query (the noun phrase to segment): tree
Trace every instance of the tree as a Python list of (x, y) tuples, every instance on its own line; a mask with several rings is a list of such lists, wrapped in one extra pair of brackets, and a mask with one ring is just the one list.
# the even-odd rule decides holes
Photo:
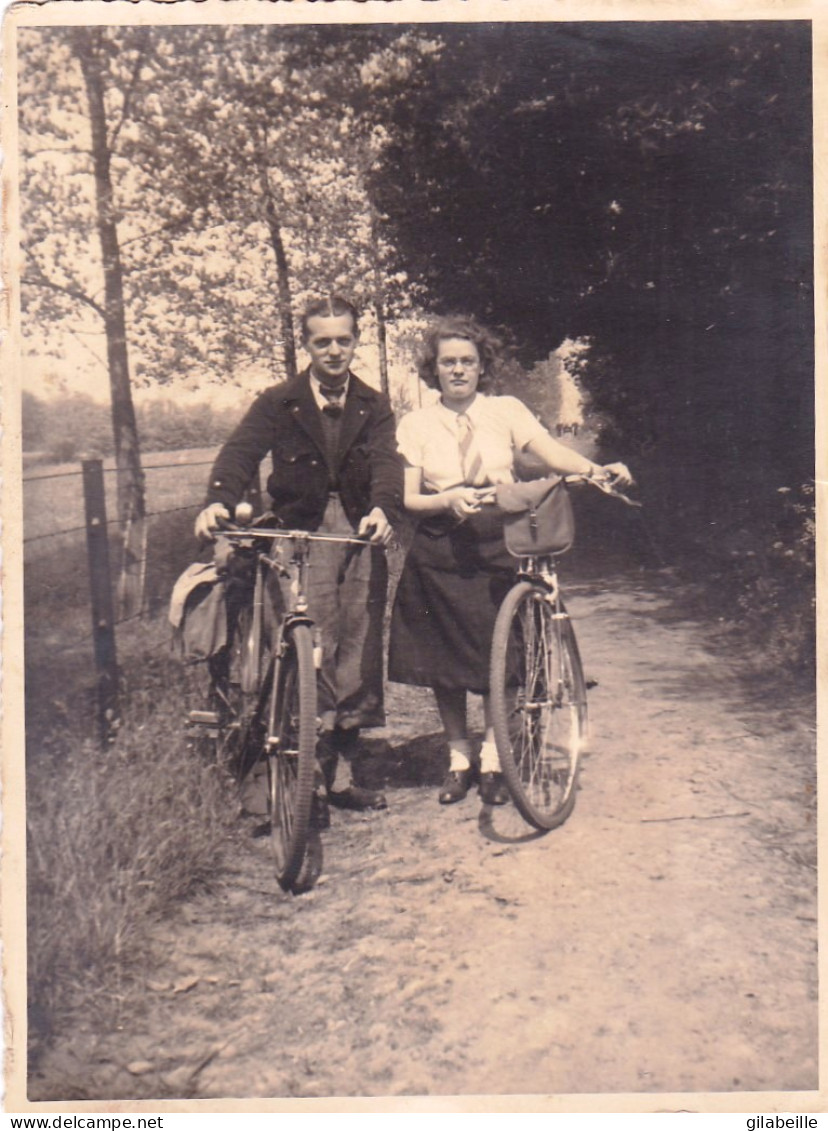
[[(210, 381), (278, 380), (296, 371), (293, 312), (318, 291), (343, 290), (374, 312), (367, 321), (367, 338), (376, 330), (385, 382), (385, 321), (411, 305), (405, 272), (391, 268), (383, 217), (372, 205), (366, 185), (384, 141), (382, 123), (391, 100), (416, 70), (421, 43), (390, 28), (179, 27), (97, 29), (98, 58), (106, 61), (104, 108), (110, 124), (110, 179), (115, 198), (125, 322), (133, 380), (144, 384), (185, 379), (195, 390)], [(67, 331), (88, 345), (92, 340), (88, 312), (103, 321), (105, 302), (99, 297), (100, 281), (83, 244), (82, 234), (95, 220), (88, 188), (89, 115), (77, 111), (81, 69), (73, 67), (67, 35), (30, 32), (25, 46), (37, 72), (61, 69), (60, 80), (27, 90), (24, 130), (30, 139), (24, 193), (30, 266), (27, 272), (28, 333), (44, 349), (46, 323), (55, 331), (49, 347), (59, 354)], [(49, 148), (57, 121), (66, 122), (57, 156), (36, 155), (33, 148)], [(71, 181), (65, 177), (68, 150), (77, 150)]]
[[(119, 593), (119, 613), (123, 616), (135, 612), (142, 604), (140, 563), (146, 544), (144, 480), (130, 382), (123, 283), (114, 189), (111, 170), (113, 142), (129, 111), (129, 84), (125, 88), (119, 118), (111, 129), (106, 105), (110, 50), (104, 29), (83, 27), (70, 30), (62, 37), (68, 49), (66, 61), (79, 63), (86, 94), (90, 149), (83, 157), (85, 165), (90, 160), (94, 187), (93, 216), (100, 245), (104, 295), (103, 303), (93, 296), (85, 282), (77, 279), (66, 286), (55, 279), (34, 253), (32, 267), (24, 276), (24, 284), (39, 289), (53, 290), (94, 310), (102, 319), (105, 332), (117, 474), (118, 513), (124, 540), (124, 556)], [(133, 77), (140, 72), (144, 45), (137, 40), (132, 67)], [(70, 278), (76, 274), (64, 253), (60, 266)]]
[(265, 237), (273, 255), (266, 274), (269, 293), (275, 293), (285, 375), (296, 372), (292, 311), (312, 295), (340, 290), (373, 309), (380, 355), (381, 383), (387, 387), (386, 316), (406, 307), (405, 272), (388, 268), (390, 250), (382, 231), (382, 217), (372, 204), (366, 185), (384, 141), (382, 125), (389, 103), (404, 90), (424, 48), (422, 40), (391, 28), (179, 28), (164, 33), (156, 48), (177, 60), (151, 95), (156, 113), (136, 160), (154, 170), (168, 194), (179, 197), (185, 210), (197, 184), (206, 216), (200, 222), (233, 224), (263, 245)]
[(390, 216), (397, 259), (424, 287), (432, 308), (466, 309), (512, 332), (525, 363), (547, 355), (566, 336), (588, 338), (593, 346), (584, 378), (598, 411), (613, 423), (615, 449), (653, 466), (643, 488), (666, 527), (701, 530), (734, 502), (746, 507), (792, 477), (812, 474), (812, 421), (809, 28), (799, 23), (716, 24), (496, 24), (440, 29), (446, 47), (432, 59), (420, 98), (397, 105), (383, 165), (371, 185), (377, 207)]

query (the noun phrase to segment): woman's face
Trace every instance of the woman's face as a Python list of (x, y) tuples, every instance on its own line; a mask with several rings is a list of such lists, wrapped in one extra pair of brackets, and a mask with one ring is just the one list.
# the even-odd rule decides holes
[(436, 370), (443, 401), (448, 404), (457, 404), (470, 401), (475, 395), (482, 372), (480, 357), (477, 347), (473, 342), (460, 338), (448, 338), (438, 341), (436, 364)]

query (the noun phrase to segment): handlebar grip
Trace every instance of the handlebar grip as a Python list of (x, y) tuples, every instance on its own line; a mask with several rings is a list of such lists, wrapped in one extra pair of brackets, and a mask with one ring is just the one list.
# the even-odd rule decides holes
[(242, 526), (246, 526), (250, 524), (254, 516), (254, 512), (252, 504), (244, 500), (236, 505), (234, 513), (234, 519), (236, 524)]

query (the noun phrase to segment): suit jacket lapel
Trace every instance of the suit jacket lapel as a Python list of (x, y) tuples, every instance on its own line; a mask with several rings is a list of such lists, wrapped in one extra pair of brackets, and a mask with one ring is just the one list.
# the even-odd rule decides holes
[(313, 396), (309, 379), (309, 371), (305, 370), (295, 381), (295, 390), (291, 388), (292, 414), (297, 422), (314, 442), (322, 455), (326, 457), (326, 446), (320, 412)]

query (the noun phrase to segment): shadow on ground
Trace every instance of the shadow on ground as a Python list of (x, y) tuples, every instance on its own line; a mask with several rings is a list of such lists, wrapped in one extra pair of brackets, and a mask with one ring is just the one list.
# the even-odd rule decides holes
[(363, 750), (359, 765), (360, 784), (372, 789), (438, 786), (445, 776), (447, 755), (444, 736), (440, 731), (406, 740), (394, 746), (386, 740), (366, 738), (361, 742)]

